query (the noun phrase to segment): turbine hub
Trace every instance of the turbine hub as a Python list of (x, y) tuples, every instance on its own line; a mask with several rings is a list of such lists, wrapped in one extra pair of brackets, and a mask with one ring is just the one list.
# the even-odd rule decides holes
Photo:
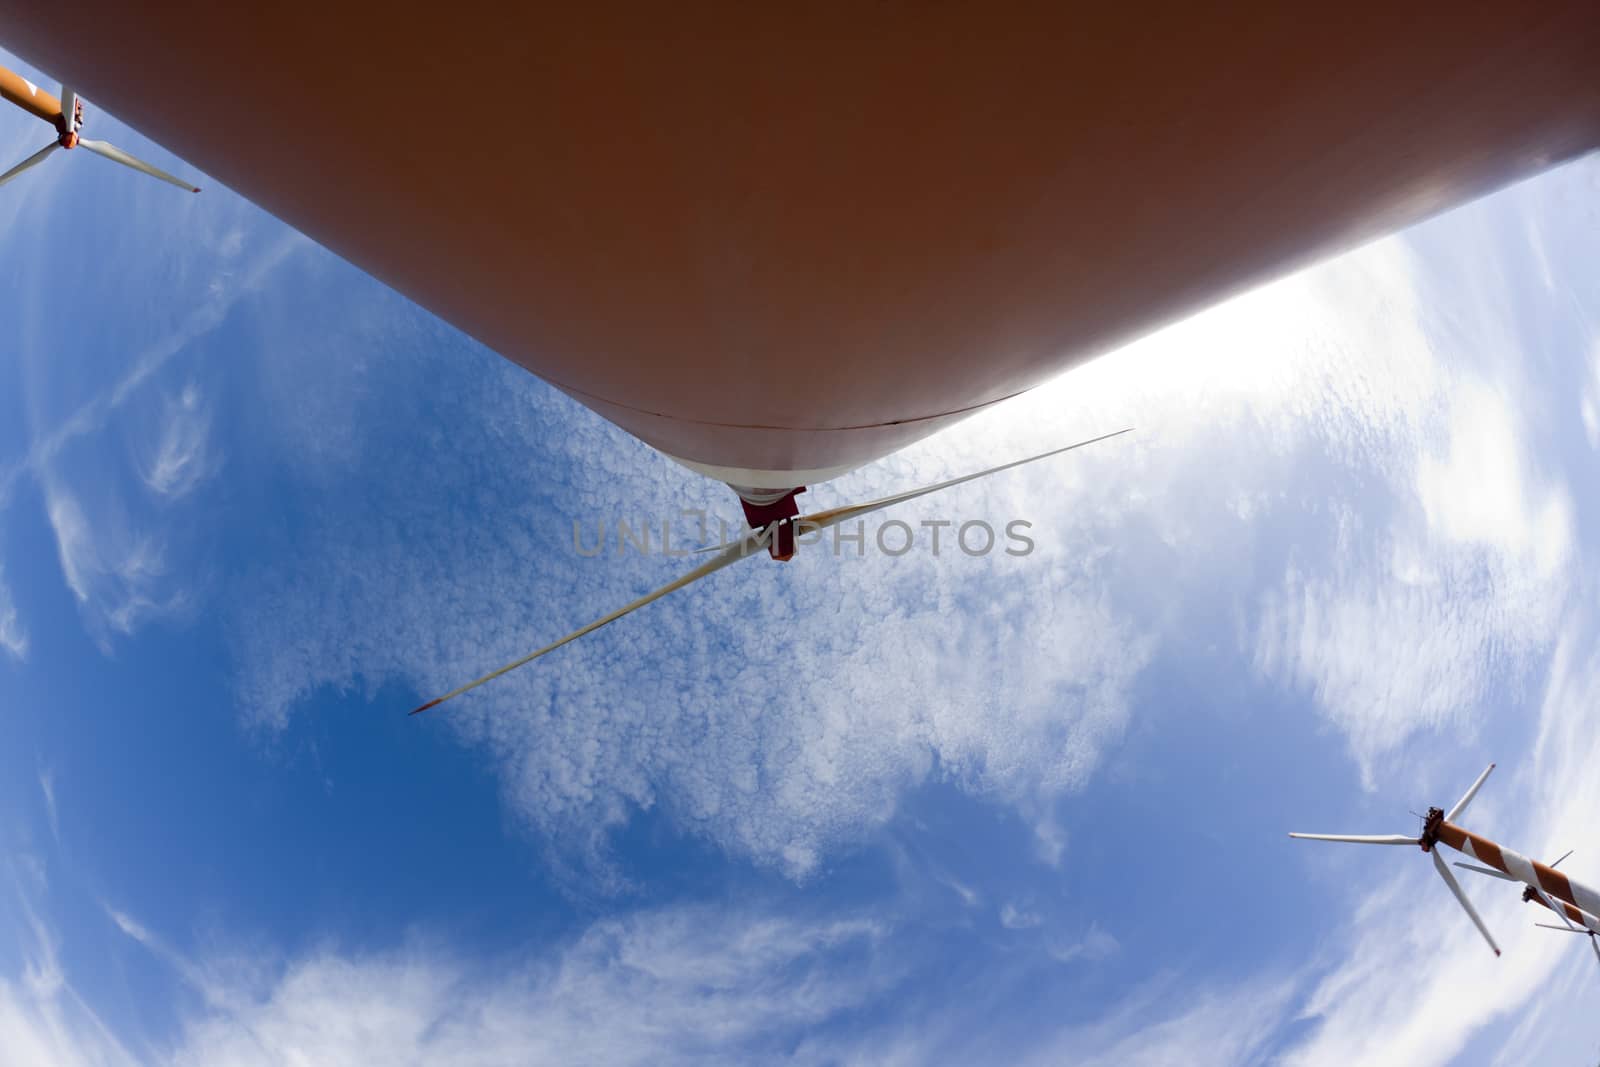
[(730, 485), (739, 497), (746, 520), (751, 528), (763, 532), (772, 527), (772, 535), (768, 545), (769, 553), (774, 560), (786, 562), (792, 558), (796, 549), (796, 530), (792, 520), (799, 515), (799, 507), (795, 498), (807, 490), (804, 486), (787, 489), (762, 488)]
[(1423, 852), (1430, 852), (1438, 841), (1445, 814), (1442, 808), (1430, 807), (1425, 818), (1423, 830), (1418, 841)]

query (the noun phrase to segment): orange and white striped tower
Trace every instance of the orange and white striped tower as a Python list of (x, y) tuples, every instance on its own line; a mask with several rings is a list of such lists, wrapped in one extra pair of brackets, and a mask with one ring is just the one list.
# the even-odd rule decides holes
[[(1600, 925), (1600, 918), (1573, 905), (1554, 898), (1545, 890), (1526, 885), (1521, 896), (1524, 902), (1534, 902), (1552, 912), (1561, 919), (1562, 925), (1535, 922), (1535, 926), (1550, 930), (1583, 934), (1587, 936), (1597, 960), (1600, 961)], [(1518, 881), (1506, 873), (1480, 865), (1456, 862), (1454, 866), (1512, 883)], [(1572, 854), (1570, 850), (1548, 866), (1553, 870)]]
[(1600, 913), (1600, 893), (1550, 866), (1528, 858), (1504, 846), (1451, 823), (1436, 809), (1430, 809), (1423, 837), (1430, 840), (1425, 849), (1433, 843), (1442, 843), (1476, 860), (1511, 879), (1522, 883), (1538, 897), (1546, 895), (1586, 915), (1589, 922), (1595, 922), (1594, 916)]

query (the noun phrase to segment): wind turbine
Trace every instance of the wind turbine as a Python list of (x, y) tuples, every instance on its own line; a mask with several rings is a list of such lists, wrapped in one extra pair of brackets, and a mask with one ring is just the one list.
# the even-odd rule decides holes
[(547, 654), (569, 643), (751, 555), (752, 549), (766, 544), (776, 559), (788, 558), (777, 551), (781, 541), (793, 546), (797, 535), (830, 528), (842, 522), (941, 491), (1131, 432), (1129, 427), (1026, 458), (921, 488), (863, 503), (824, 510), (796, 518), (778, 518), (752, 531), (730, 546), (717, 546), (722, 550), (705, 563), (672, 582), (531, 653), (461, 686), (412, 710), (411, 716), (426, 711)]
[(198, 193), (198, 188), (106, 142), (81, 137), (79, 132), (84, 124), (82, 100), (67, 86), (63, 84), (59, 99), (12, 71), (0, 66), (0, 96), (55, 127), (57, 139), (10, 169), (0, 176), (0, 187), (41, 163), (58, 149), (71, 149), (78, 147), (191, 192)]
[(1483, 864), (1508, 880), (1521, 882), (1541, 898), (1547, 895), (1553, 899), (1546, 904), (1554, 909), (1557, 900), (1591, 916), (1600, 915), (1600, 892), (1567, 877), (1563, 873), (1456, 825), (1454, 821), (1467, 807), (1496, 765), (1491, 763), (1453, 807), (1448, 812), (1436, 807), (1429, 808), (1420, 836), (1394, 835), (1357, 836), (1290, 833), (1294, 838), (1368, 844), (1414, 845), (1431, 854), (1435, 868), (1497, 956), (1500, 950), (1487, 928), (1434, 846), (1444, 844)]
[[(1563, 922), (1559, 925), (1535, 922), (1535, 926), (1560, 932), (1569, 932), (1587, 935), (1596, 957), (1600, 962), (1600, 918), (1567, 903), (1553, 899), (1546, 891), (1531, 886), (1525, 886), (1522, 896), (1522, 901), (1537, 903), (1555, 913)], [(1456, 862), (1454, 866), (1508, 882), (1517, 882), (1515, 878), (1490, 868), (1472, 864)], [(1569, 851), (1549, 865), (1552, 870), (1573, 853)]]

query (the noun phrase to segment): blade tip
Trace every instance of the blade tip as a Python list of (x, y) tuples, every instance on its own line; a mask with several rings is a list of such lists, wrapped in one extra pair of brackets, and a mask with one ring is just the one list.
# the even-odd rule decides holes
[(442, 698), (430, 701), (410, 711), (408, 715), (414, 716), (430, 709), (438, 705), (442, 702)]

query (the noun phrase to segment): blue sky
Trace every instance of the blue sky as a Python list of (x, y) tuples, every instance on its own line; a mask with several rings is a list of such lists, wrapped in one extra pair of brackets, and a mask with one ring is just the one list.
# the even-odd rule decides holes
[[(575, 553), (571, 524), (739, 514), (727, 490), (688, 473), (213, 183), (197, 198), (77, 153), (55, 157), (0, 195), (0, 1031), (0, 1060), (31, 1063), (535, 1062), (1582, 1063), (1600, 1051), (1595, 962), (1495, 883), (1466, 884), (1506, 952), (1496, 961), (1416, 853), (1290, 843), (1286, 829), (1409, 833), (1412, 809), (1449, 804), (1489, 760), (1501, 765), (1466, 820), (1476, 829), (1600, 882), (1600, 778), (1594, 493), (1600, 435), (1600, 160), (1582, 161), (1217, 307), (809, 495), (810, 507), (871, 498), (1135, 423), (1139, 433), (906, 507), (898, 518), (1033, 522), (1032, 555), (805, 555), (785, 568), (757, 560), (716, 576), (425, 718), (404, 716), (414, 704), (577, 626), (688, 569), (683, 560)], [(90, 104), (94, 132), (179, 174), (196, 173)], [(19, 160), (49, 137), (22, 114), (0, 119), (0, 150)]]

